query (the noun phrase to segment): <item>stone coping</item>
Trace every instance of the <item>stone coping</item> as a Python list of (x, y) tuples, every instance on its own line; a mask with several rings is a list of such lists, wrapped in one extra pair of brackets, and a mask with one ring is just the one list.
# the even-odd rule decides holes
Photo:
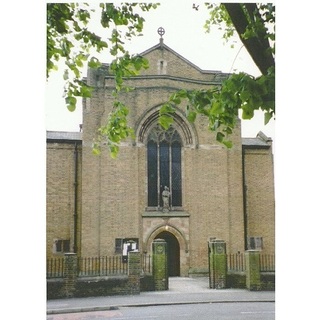
[(170, 217), (168, 218), (175, 217), (190, 217), (190, 214), (184, 211), (171, 211), (167, 212), (157, 211), (144, 211), (146, 212), (142, 213), (142, 217)]

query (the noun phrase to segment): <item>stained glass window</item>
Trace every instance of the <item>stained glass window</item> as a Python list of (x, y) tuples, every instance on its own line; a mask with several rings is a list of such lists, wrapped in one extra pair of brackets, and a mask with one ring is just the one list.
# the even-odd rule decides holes
[(158, 125), (153, 128), (153, 129), (149, 135), (147, 147), (148, 175), (148, 207), (155, 207), (159, 208), (163, 206), (161, 194), (166, 185), (168, 187), (171, 193), (170, 202), (170, 207), (182, 207), (181, 174), (181, 138), (177, 131), (171, 126), (166, 132)]
[(154, 141), (150, 140), (148, 143), (148, 206), (157, 206), (158, 204), (157, 186), (158, 182), (157, 157), (158, 159), (157, 145)]

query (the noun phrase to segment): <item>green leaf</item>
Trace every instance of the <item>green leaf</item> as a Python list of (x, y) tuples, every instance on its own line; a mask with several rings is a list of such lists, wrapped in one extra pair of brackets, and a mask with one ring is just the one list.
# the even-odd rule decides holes
[(189, 121), (193, 123), (195, 121), (197, 114), (196, 112), (192, 111), (190, 111), (187, 115), (188, 122)]
[(74, 104), (67, 104), (67, 108), (70, 112), (74, 112), (76, 108), (76, 105)]
[(100, 155), (101, 154), (101, 150), (100, 147), (99, 147), (96, 145), (94, 145), (92, 149), (92, 153), (95, 155)]
[(250, 97), (250, 92), (246, 91), (242, 91), (240, 94), (240, 99), (243, 101), (241, 102), (247, 101)]
[(75, 61), (76, 65), (79, 67), (83, 67), (83, 62), (81, 58), (82, 57), (78, 57)]
[(250, 107), (244, 107), (242, 110), (242, 119), (247, 120), (253, 119), (252, 118), (254, 115), (254, 110), (249, 108)]
[(91, 68), (96, 68), (101, 67), (102, 64), (101, 63), (97, 58), (93, 57), (88, 61), (88, 66)]
[(219, 101), (214, 101), (211, 106), (209, 114), (210, 113), (212, 115), (217, 115), (223, 112), (224, 108), (221, 102)]
[(264, 115), (264, 123), (265, 125), (269, 123), (267, 122), (271, 121), (269, 120), (273, 118), (273, 112), (265, 112)]
[(224, 140), (222, 143), (228, 148), (230, 148), (228, 149), (232, 148), (233, 144), (232, 141), (228, 140)]
[(65, 69), (63, 76), (64, 81), (65, 80), (68, 80), (69, 78), (69, 74), (68, 69)]
[(212, 131), (216, 131), (220, 126), (221, 125), (220, 121), (216, 119), (215, 121), (214, 119), (214, 123), (212, 127), (211, 128)]
[(113, 144), (109, 146), (110, 152), (110, 154), (111, 158), (116, 159), (119, 151), (119, 147), (117, 145)]
[(170, 99), (173, 103), (178, 104), (182, 103), (181, 102), (181, 99), (178, 94), (174, 94), (176, 95), (173, 95)]
[(175, 112), (175, 108), (173, 107), (171, 103), (166, 103), (163, 105), (162, 106), (159, 111), (160, 115), (173, 113)]
[(72, 112), (75, 111), (76, 107), (77, 98), (76, 100), (76, 98), (72, 96), (69, 96), (65, 98), (65, 99), (67, 106), (68, 110)]
[(85, 85), (82, 85), (80, 88), (80, 95), (84, 98), (90, 98), (91, 96), (92, 88), (89, 87)]
[(158, 121), (161, 126), (166, 130), (169, 129), (170, 126), (173, 122), (174, 121), (172, 117), (167, 115), (162, 115), (160, 116)]
[(223, 142), (225, 136), (222, 132), (218, 132), (216, 136), (216, 140), (221, 143), (222, 142)]

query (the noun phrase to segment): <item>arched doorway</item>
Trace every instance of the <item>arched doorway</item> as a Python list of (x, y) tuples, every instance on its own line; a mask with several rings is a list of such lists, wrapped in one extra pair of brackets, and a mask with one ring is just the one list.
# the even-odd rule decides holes
[(177, 239), (172, 233), (165, 231), (163, 231), (156, 236), (155, 239), (163, 239), (167, 242), (168, 258), (168, 275), (171, 276), (180, 276), (180, 247), (179, 243)]

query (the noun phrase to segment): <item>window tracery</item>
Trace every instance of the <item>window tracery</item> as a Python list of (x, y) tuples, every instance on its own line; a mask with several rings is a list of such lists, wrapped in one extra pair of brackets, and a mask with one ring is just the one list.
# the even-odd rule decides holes
[(162, 193), (168, 186), (170, 193), (169, 206), (171, 210), (182, 206), (181, 173), (181, 149), (182, 143), (181, 138), (177, 130), (172, 126), (167, 130), (165, 130), (158, 124), (153, 127), (148, 136), (147, 149), (147, 161), (148, 183), (148, 207), (151, 207), (159, 209), (163, 207)]

